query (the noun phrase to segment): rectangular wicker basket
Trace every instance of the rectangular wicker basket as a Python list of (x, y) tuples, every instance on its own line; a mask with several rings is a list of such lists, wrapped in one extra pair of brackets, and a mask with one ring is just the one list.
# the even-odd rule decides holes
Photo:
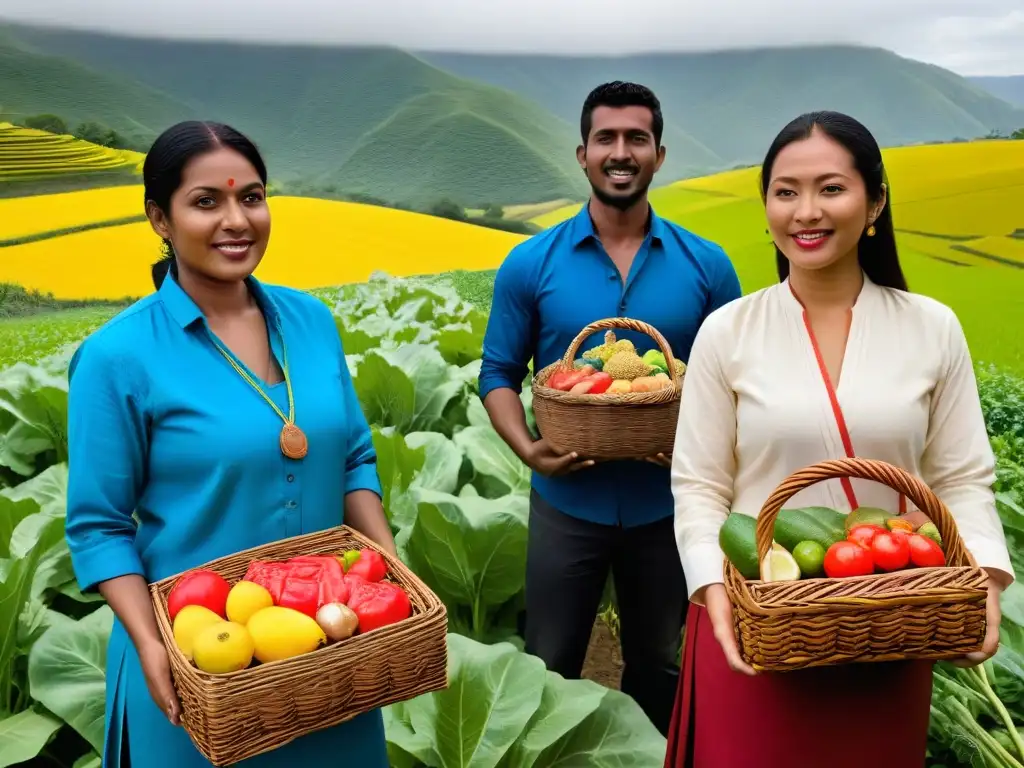
[(412, 571), (377, 545), (347, 526), (289, 538), (211, 561), (203, 565), (232, 581), (243, 578), (252, 559), (286, 559), (297, 555), (337, 553), (349, 548), (373, 548), (387, 560), (389, 577), (408, 593), (413, 614), (404, 620), (292, 658), (259, 665), (225, 675), (206, 674), (191, 664), (175, 645), (166, 599), (179, 573), (149, 585), (159, 628), (169, 655), (172, 675), (182, 706), (182, 724), (199, 751), (215, 766), (224, 766), (272, 750), (306, 734), (337, 725), (367, 711), (447, 687), (447, 614), (444, 604)]
[[(537, 372), (532, 383), (533, 409), (538, 431), (557, 450), (564, 453), (576, 451), (581, 459), (608, 460), (641, 459), (662, 453), (668, 456), (672, 453), (681, 398), (681, 376), (676, 372), (671, 347), (659, 331), (647, 323), (629, 318), (613, 317), (599, 320), (587, 326), (574, 338), (561, 359)], [(673, 386), (648, 392), (604, 393), (597, 395), (576, 394), (551, 388), (545, 384), (559, 368), (573, 366), (576, 354), (584, 341), (597, 331), (616, 328), (645, 333), (656, 342), (668, 365)]]
[(848, 477), (877, 481), (905, 495), (938, 526), (947, 565), (844, 578), (807, 578), (791, 581), (746, 580), (729, 560), (725, 565), (725, 588), (731, 600), (740, 654), (746, 663), (760, 671), (783, 671), (827, 665), (902, 660), (936, 660), (957, 658), (981, 649), (986, 632), (987, 573), (978, 567), (960, 537), (954, 519), (943, 503), (924, 483), (898, 467), (880, 461), (855, 458), (825, 461), (800, 470), (785, 479), (765, 502), (757, 517), (756, 536), (759, 563), (763, 561), (773, 543), (775, 521), (784, 504), (803, 488), (831, 478)]

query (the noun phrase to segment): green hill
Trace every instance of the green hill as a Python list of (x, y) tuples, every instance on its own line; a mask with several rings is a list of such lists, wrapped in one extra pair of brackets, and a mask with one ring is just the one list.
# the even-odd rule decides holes
[(978, 76), (967, 78), (973, 83), (990, 93), (1014, 105), (1024, 107), (1024, 74), (1013, 76)]
[[(419, 206), (446, 196), (469, 207), (481, 202), (520, 203), (586, 194), (585, 180), (574, 162), (575, 134), (573, 127), (521, 96), (447, 73), (406, 52), (390, 48), (298, 46), (140, 39), (74, 31), (8, 26), (8, 33), (26, 45), (72, 59), (103, 73), (129, 73), (143, 87), (159, 91), (181, 105), (177, 114), (160, 113), (161, 128), (186, 114), (232, 123), (252, 137), (267, 154), (271, 174), (287, 191), (368, 195)], [(33, 108), (57, 112), (49, 94), (64, 87), (58, 76), (33, 83)], [(494, 173), (496, 160), (515, 157), (515, 175)], [(91, 86), (81, 82), (76, 88), (87, 98)], [(136, 113), (145, 117), (148, 104), (140, 101)], [(117, 108), (129, 112), (130, 101)]]
[[(582, 176), (575, 165), (570, 166), (563, 160), (573, 139), (566, 126), (544, 113), (531, 112), (525, 99), (511, 94), (497, 94), (491, 88), (468, 86), (457, 91), (427, 94), (410, 100), (379, 126), (364, 136), (340, 168), (324, 176), (367, 180), (354, 191), (396, 199), (407, 195), (409, 189), (425, 190), (431, 199), (447, 198), (482, 207), (492, 200), (513, 203), (527, 203), (546, 198), (536, 197), (542, 190), (561, 189), (566, 196), (583, 192)], [(428, 163), (414, 158), (430, 158)]]
[[(634, 80), (650, 86), (661, 99), (667, 123), (697, 140), (721, 159), (721, 167), (760, 162), (773, 135), (790, 119), (803, 111), (833, 108), (853, 115), (867, 124), (881, 143), (887, 146), (980, 137), (995, 129), (1012, 131), (1024, 126), (1024, 110), (999, 99), (952, 72), (872, 47), (834, 46), (719, 51), (707, 53), (674, 53), (609, 58), (445, 53), (420, 53), (422, 58), (444, 69), (524, 94), (567, 120), (578, 120), (579, 107), (588, 91), (601, 82), (614, 79)], [(661, 180), (669, 182), (674, 174), (667, 161)]]
[(33, 49), (9, 35), (0, 35), (0, 118), (15, 122), (28, 116), (43, 113), (57, 114), (70, 126), (89, 121), (99, 122), (115, 130), (134, 144), (151, 142), (160, 130), (175, 121), (194, 114), (187, 105), (159, 91), (117, 73), (101, 72), (77, 62)]
[(425, 53), (416, 55), (392, 48), (291, 45), (147, 39), (50, 28), (0, 25), (0, 116), (18, 123), (17, 116), (52, 111), (69, 121), (95, 120), (133, 137), (149, 137), (176, 120), (196, 116), (233, 123), (254, 138), (266, 153), (279, 192), (334, 197), (362, 196), (423, 209), (446, 198), (471, 209), (490, 204), (516, 205), (584, 197), (589, 189), (575, 162), (580, 105), (596, 83), (620, 77), (650, 84), (662, 99), (666, 116), (665, 140), (670, 152), (657, 181), (661, 184), (757, 162), (777, 129), (800, 111), (823, 108), (846, 110), (866, 122), (884, 146), (974, 138), (1024, 128), (1024, 110), (998, 98), (979, 85), (943, 69), (902, 58), (884, 50), (852, 46), (807, 47), (600, 58)]

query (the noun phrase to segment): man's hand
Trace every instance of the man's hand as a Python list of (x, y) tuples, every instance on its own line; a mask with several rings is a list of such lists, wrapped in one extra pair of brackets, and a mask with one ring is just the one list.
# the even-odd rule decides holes
[(525, 458), (528, 465), (533, 470), (545, 476), (551, 477), (563, 475), (594, 464), (593, 460), (580, 460), (576, 453), (561, 453), (554, 449), (546, 439), (541, 439), (533, 442)]
[(645, 461), (649, 462), (662, 467), (671, 468), (671, 456), (667, 457), (664, 453), (659, 453), (653, 456), (645, 457)]

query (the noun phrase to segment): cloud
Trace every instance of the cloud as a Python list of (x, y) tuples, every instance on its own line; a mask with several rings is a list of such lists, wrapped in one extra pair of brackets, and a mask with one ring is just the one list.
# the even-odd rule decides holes
[(861, 0), (853, 4), (831, 0), (719, 0), (698, 4), (675, 0), (646, 0), (640, 3), (607, 0), (287, 0), (176, 0), (172, 5), (128, 0), (33, 0), (0, 0), (0, 17), (16, 21), (60, 21), (64, 24), (118, 32), (193, 38), (360, 44), (389, 44), (411, 49), (584, 54), (627, 54), (649, 51), (681, 51), (796, 44), (837, 43), (876, 45), (966, 74), (1024, 74), (1020, 42), (1024, 37), (1024, 15), (1019, 0)]

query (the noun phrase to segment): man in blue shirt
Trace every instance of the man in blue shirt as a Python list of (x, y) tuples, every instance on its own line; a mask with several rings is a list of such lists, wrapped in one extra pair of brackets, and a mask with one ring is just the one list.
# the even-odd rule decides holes
[[(526, 581), (526, 650), (569, 679), (580, 676), (600, 600), (611, 571), (618, 603), (624, 664), (621, 689), (635, 699), (663, 734), (667, 732), (678, 676), (678, 649), (687, 606), (685, 581), (675, 542), (669, 460), (661, 454), (644, 460), (594, 463), (584, 456), (560, 455), (544, 439), (531, 436), (519, 396), (532, 358), (535, 372), (560, 358), (582, 328), (599, 319), (617, 315), (645, 321), (660, 331), (678, 358), (686, 362), (697, 329), (710, 312), (742, 295), (736, 272), (722, 248), (656, 215), (648, 203), (648, 189), (665, 156), (661, 105), (649, 88), (615, 81), (595, 88), (583, 105), (578, 160), (592, 187), (592, 197), (576, 216), (533, 237), (512, 250), (497, 272), (478, 388), (495, 430), (533, 471)], [(631, 339), (641, 354), (657, 343), (644, 334), (616, 330), (616, 337)], [(580, 349), (603, 343), (603, 338), (592, 337)]]

